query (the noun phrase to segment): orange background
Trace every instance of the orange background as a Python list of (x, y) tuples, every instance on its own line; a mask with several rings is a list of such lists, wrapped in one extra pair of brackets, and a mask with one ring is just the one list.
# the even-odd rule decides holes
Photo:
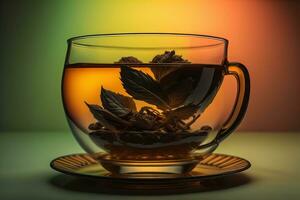
[(24, 1), (1, 1), (1, 71), (0, 75), (1, 105), (0, 130), (28, 131), (49, 130), (68, 130), (66, 120), (64, 115), (60, 93), (60, 83), (62, 74), (67, 38), (79, 35), (101, 33), (124, 32), (173, 32), (205, 34), (226, 37), (229, 41), (229, 60), (241, 62), (247, 66), (251, 76), (252, 90), (249, 108), (244, 120), (238, 130), (245, 131), (300, 131), (300, 19), (300, 1), (242, 0), (154, 0), (150, 1), (134, 0), (123, 1), (119, 0), (70, 0), (36, 1), (32, 0)]

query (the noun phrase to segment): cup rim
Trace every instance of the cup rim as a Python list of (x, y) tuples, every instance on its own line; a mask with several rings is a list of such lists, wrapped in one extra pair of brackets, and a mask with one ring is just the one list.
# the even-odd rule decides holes
[(102, 37), (119, 36), (123, 36), (142, 35), (163, 35), (187, 37), (193, 37), (204, 38), (213, 40), (220, 41), (220, 44), (206, 45), (191, 47), (189, 48), (200, 48), (218, 45), (222, 44), (226, 46), (227, 48), (228, 44), (229, 41), (225, 38), (217, 36), (207, 35), (203, 34), (187, 33), (181, 33), (163, 32), (124, 32), (120, 33), (109, 33), (91, 34), (83, 35), (72, 37), (68, 39), (67, 40), (68, 45), (75, 44), (75, 45), (84, 46), (91, 47), (89, 46), (98, 47), (104, 47), (100, 45), (96, 45), (86, 44), (79, 41), (82, 40), (95, 37)]

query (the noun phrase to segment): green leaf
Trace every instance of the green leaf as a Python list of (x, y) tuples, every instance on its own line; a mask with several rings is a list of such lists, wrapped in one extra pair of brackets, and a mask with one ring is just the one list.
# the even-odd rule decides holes
[(132, 97), (125, 96), (118, 93), (113, 92), (109, 90), (107, 90), (102, 87), (101, 90), (101, 96), (102, 106), (114, 114), (121, 117), (126, 115), (131, 112), (136, 112), (137, 109), (136, 108), (135, 102), (134, 102)]
[(168, 104), (167, 103), (167, 97), (163, 91), (162, 90), (158, 82), (153, 79), (152, 77), (147, 74), (143, 73), (142, 71), (136, 70), (126, 66), (122, 66), (121, 69), (120, 76), (121, 74), (121, 79), (123, 86), (128, 94), (130, 94), (134, 99), (141, 100), (154, 105), (163, 110), (169, 108)]

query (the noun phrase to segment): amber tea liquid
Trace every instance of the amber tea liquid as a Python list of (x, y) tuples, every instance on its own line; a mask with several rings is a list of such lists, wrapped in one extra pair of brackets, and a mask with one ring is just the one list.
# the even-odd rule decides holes
[[(65, 66), (62, 87), (62, 93), (64, 106), (68, 119), (76, 138), (80, 138), (80, 140), (95, 144), (91, 145), (87, 145), (81, 144), (86, 151), (92, 153), (98, 152), (99, 146), (117, 158), (132, 159), (149, 159), (150, 154), (156, 159), (160, 157), (164, 159), (168, 158), (175, 159), (174, 154), (183, 158), (201, 142), (205, 139), (206, 135), (194, 135), (194, 137), (187, 137), (186, 134), (181, 134), (168, 133), (158, 136), (154, 133), (145, 133), (149, 139), (141, 139), (142, 143), (138, 144), (140, 140), (135, 140), (135, 144), (131, 145), (127, 145), (124, 138), (125, 143), (118, 143), (112, 139), (109, 133), (93, 133), (89, 128), (90, 124), (96, 122), (94, 117), (89, 110), (85, 102), (92, 104), (102, 105), (100, 94), (101, 87), (126, 96), (130, 96), (124, 88), (120, 79), (120, 66), (115, 64), (87, 64), (83, 63), (79, 64), (74, 64)], [(151, 68), (160, 67), (165, 67), (174, 68), (174, 71), (180, 68), (183, 69), (183, 74), (187, 71), (191, 71), (195, 74), (199, 74), (199, 80), (204, 86), (196, 88), (197, 82), (194, 89), (203, 94), (201, 98), (213, 98), (221, 84), (224, 71), (224, 67), (220, 65), (184, 64), (137, 64), (139, 65), (129, 64), (128, 66), (147, 74), (154, 78)], [(211, 118), (215, 117), (212, 111), (207, 114), (202, 116), (193, 124), (192, 129), (197, 130), (204, 126), (212, 126), (204, 123)], [(149, 107), (158, 110), (156, 106), (150, 104), (140, 100), (134, 100), (138, 111), (144, 107)], [(170, 145), (165, 145), (168, 141), (168, 137), (177, 137), (180, 142), (176, 142), (176, 139), (170, 139)], [(135, 133), (133, 137), (140, 136), (140, 133)], [(144, 140), (151, 141), (146, 144)], [(186, 136), (186, 139), (181, 138)]]

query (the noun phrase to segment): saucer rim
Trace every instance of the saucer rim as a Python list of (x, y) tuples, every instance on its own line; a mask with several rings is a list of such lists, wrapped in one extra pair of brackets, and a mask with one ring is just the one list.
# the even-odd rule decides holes
[[(240, 157), (227, 154), (215, 153), (210, 154), (209, 156), (213, 155), (220, 156), (231, 157), (236, 158), (242, 160), (245, 164), (246, 165), (238, 169), (229, 171), (223, 172), (219, 174), (213, 174), (201, 176), (197, 175), (188, 176), (166, 177), (144, 178), (139, 178), (127, 176), (118, 177), (110, 176), (93, 175), (89, 174), (78, 173), (74, 171), (66, 170), (59, 168), (55, 166), (55, 162), (60, 159), (67, 157), (76, 156), (80, 156), (85, 155), (90, 156), (90, 154), (86, 153), (73, 153), (75, 154), (71, 154), (60, 156), (54, 159), (50, 162), (50, 167), (54, 170), (67, 175), (80, 177), (85, 178), (89, 178), (101, 180), (116, 181), (124, 181), (128, 183), (131, 181), (138, 182), (157, 182), (177, 180), (183, 181), (204, 180), (218, 178), (235, 174), (242, 172), (248, 169), (252, 166), (250, 162), (246, 159)], [(195, 168), (200, 165), (206, 166), (210, 166), (209, 165), (201, 164), (201, 160), (200, 162)], [(100, 165), (102, 164), (98, 163), (95, 159), (95, 165)], [(90, 158), (94, 160), (91, 156)], [(90, 165), (92, 164), (87, 164)]]

